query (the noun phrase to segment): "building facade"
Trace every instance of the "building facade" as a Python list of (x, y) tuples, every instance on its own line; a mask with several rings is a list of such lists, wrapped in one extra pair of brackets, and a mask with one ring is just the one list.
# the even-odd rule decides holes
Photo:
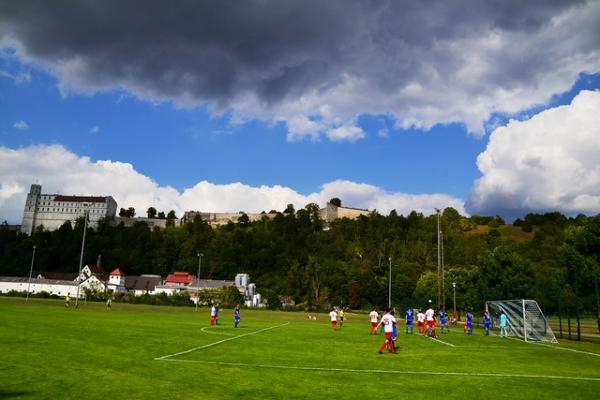
[(319, 210), (320, 218), (327, 223), (333, 222), (334, 220), (342, 218), (355, 219), (362, 215), (367, 216), (372, 212), (366, 209), (362, 209), (347, 207), (339, 207), (333, 204), (328, 202), (324, 208)]
[(184, 224), (193, 222), (195, 216), (199, 216), (204, 221), (213, 226), (225, 225), (231, 222), (234, 223), (238, 223), (239, 218), (245, 214), (250, 222), (262, 220), (264, 218), (273, 219), (276, 214), (274, 213), (252, 213), (236, 212), (228, 213), (212, 212), (190, 211), (186, 211), (180, 221), (182, 225)]
[(25, 205), (23, 218), (20, 231), (30, 236), (37, 228), (42, 227), (47, 230), (55, 230), (68, 221), (74, 224), (76, 220), (84, 216), (87, 210), (89, 216), (88, 221), (90, 227), (95, 228), (100, 220), (115, 217), (117, 208), (117, 202), (110, 196), (101, 197), (99, 196), (68, 196), (56, 194), (41, 194), (41, 185), (32, 184)]

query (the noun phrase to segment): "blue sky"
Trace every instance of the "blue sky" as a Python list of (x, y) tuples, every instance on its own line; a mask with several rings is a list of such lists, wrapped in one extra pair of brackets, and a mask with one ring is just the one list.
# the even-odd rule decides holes
[[(394, 21), (382, 21), (373, 36), (388, 37), (390, 42), (362, 42), (364, 36), (344, 37), (345, 25), (336, 20), (332, 29), (323, 29), (310, 45), (284, 35), (276, 47), (271, 36), (245, 39), (252, 25), (199, 33), (190, 39), (192, 50), (178, 51), (178, 42), (159, 44), (145, 51), (114, 49), (121, 39), (103, 37), (110, 27), (93, 18), (81, 29), (78, 21), (65, 21), (40, 1), (31, 11), (16, 5), (3, 16), (11, 19), (0, 32), (0, 146), (6, 162), (0, 162), (0, 219), (18, 222), (30, 180), (38, 181), (48, 193), (113, 195), (122, 207), (134, 206), (139, 210), (157, 203), (164, 208), (212, 211), (283, 209), (289, 201), (300, 207), (312, 200), (322, 204), (330, 197), (341, 197), (345, 204), (388, 212), (393, 208), (405, 213), (413, 209), (428, 213), (436, 206), (453, 206), (465, 213), (503, 214), (509, 219), (525, 212), (555, 210), (571, 214), (600, 212), (600, 196), (586, 187), (565, 195), (565, 188), (555, 187), (534, 199), (506, 183), (506, 176), (520, 176), (517, 168), (499, 177), (499, 171), (506, 172), (510, 152), (490, 145), (490, 134), (498, 127), (497, 136), (523, 130), (540, 142), (539, 149), (554, 140), (543, 140), (544, 133), (567, 139), (573, 129), (588, 133), (589, 113), (554, 132), (540, 132), (532, 117), (548, 118), (563, 105), (575, 116), (575, 107), (569, 106), (581, 92), (600, 90), (600, 44), (589, 45), (600, 16), (597, 1), (578, 8), (558, 6), (541, 12), (532, 5), (529, 12), (541, 21), (500, 21), (490, 9), (466, 16), (465, 24), (474, 28), (473, 36), (444, 25), (421, 31), (423, 37), (438, 35), (444, 29), (445, 46), (455, 50), (452, 54), (397, 28)], [(358, 3), (351, 2), (348, 18), (361, 21), (372, 16)], [(144, 34), (116, 22), (115, 30), (143, 44)], [(323, 19), (333, 18), (335, 9), (310, 3)], [(476, 160), (482, 154), (497, 164), (482, 173)], [(561, 30), (577, 26), (578, 34), (557, 42)], [(266, 10), (257, 21), (282, 29)], [(229, 36), (249, 41), (243, 50), (231, 46)], [(365, 55), (330, 49), (366, 47)], [(591, 197), (586, 203), (544, 199)], [(252, 10), (222, 10), (221, 19)], [(582, 137), (581, 148), (590, 148), (585, 142), (598, 137), (596, 131)], [(143, 10), (158, 27), (165, 22), (159, 16)], [(563, 26), (548, 27), (553, 18), (563, 15)], [(523, 176), (523, 181), (544, 181), (548, 176)], [(34, 14), (48, 30), (32, 28)], [(432, 12), (451, 13), (441, 1)], [(72, 13), (89, 14), (84, 1)], [(170, 55), (172, 59), (144, 58), (154, 53)], [(129, 171), (113, 171), (121, 163), (131, 164)], [(278, 14), (294, 16), (296, 4)], [(224, 49), (217, 56), (204, 54), (215, 47)], [(320, 42), (330, 42), (327, 52), (319, 52)], [(507, 207), (496, 205), (494, 197), (510, 203)], [(578, 166), (578, 171), (588, 168), (594, 174), (594, 164)], [(394, 48), (395, 39), (402, 39), (407, 45)], [(183, 27), (194, 17), (181, 15)], [(63, 174), (71, 166), (81, 174)], [(575, 149), (564, 158), (578, 159)], [(104, 7), (121, 7), (117, 2), (107, 2)], [(241, 191), (230, 186), (238, 182), (245, 186)], [(32, 167), (26, 157), (40, 158)], [(413, 15), (428, 16), (416, 7)], [(247, 54), (251, 51), (264, 56), (259, 59)], [(510, 44), (517, 36), (524, 45)], [(310, 27), (295, 27), (306, 34)], [(554, 46), (546, 52), (538, 46)], [(226, 79), (220, 75), (233, 70)]]

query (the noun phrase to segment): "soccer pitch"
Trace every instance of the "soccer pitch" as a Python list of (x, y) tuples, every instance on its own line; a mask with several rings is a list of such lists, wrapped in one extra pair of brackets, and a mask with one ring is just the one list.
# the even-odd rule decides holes
[(557, 345), (537, 345), (495, 336), (485, 337), (480, 329), (471, 337), (464, 335), (461, 327), (441, 336), (439, 341), (399, 332), (399, 354), (377, 354), (384, 335), (370, 336), (367, 316), (350, 314), (347, 323), (336, 332), (332, 330), (325, 315), (319, 315), (316, 321), (306, 320), (303, 313), (295, 313), (243, 310), (240, 327), (234, 330), (232, 310), (222, 310), (219, 326), (209, 326), (209, 310), (202, 309), (116, 304), (108, 312), (101, 303), (85, 304), (78, 310), (66, 309), (60, 301), (0, 298), (0, 398), (65, 399), (121, 398), (126, 399), (232, 399), (317, 399), (404, 396), (412, 399), (427, 398), (569, 398), (596, 398), (600, 392), (600, 345), (562, 341)]

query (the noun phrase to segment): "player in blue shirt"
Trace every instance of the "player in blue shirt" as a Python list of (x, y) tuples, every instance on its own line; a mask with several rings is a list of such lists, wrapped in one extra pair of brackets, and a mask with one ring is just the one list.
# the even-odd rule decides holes
[(440, 329), (441, 333), (444, 333), (444, 329), (446, 329), (446, 332), (449, 333), (449, 328), (447, 318), (447, 316), (445, 312), (445, 308), (442, 307), (439, 311), (438, 313), (440, 321)]
[(484, 322), (485, 335), (488, 336), (489, 336), (490, 331), (491, 319), (488, 310), (485, 310), (484, 315), (484, 319), (483, 324)]
[(240, 306), (241, 305), (237, 304), (234, 309), (234, 328), (237, 328), (240, 320), (241, 319), (240, 314)]
[(413, 334), (414, 324), (414, 316), (412, 308), (408, 308), (406, 312), (405, 319), (406, 326), (405, 329), (405, 335), (406, 333), (407, 335), (410, 328), (410, 333)]
[(473, 315), (472, 310), (469, 310), (466, 315), (466, 321), (467, 333), (470, 335), (474, 334), (473, 333)]

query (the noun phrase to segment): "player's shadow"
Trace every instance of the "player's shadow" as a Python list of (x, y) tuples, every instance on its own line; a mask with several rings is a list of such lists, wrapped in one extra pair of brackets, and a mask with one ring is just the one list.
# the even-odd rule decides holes
[(0, 389), (0, 399), (15, 397), (21, 397), (27, 395), (31, 395), (36, 392), (31, 391), (27, 391), (21, 390), (16, 391), (4, 390)]

